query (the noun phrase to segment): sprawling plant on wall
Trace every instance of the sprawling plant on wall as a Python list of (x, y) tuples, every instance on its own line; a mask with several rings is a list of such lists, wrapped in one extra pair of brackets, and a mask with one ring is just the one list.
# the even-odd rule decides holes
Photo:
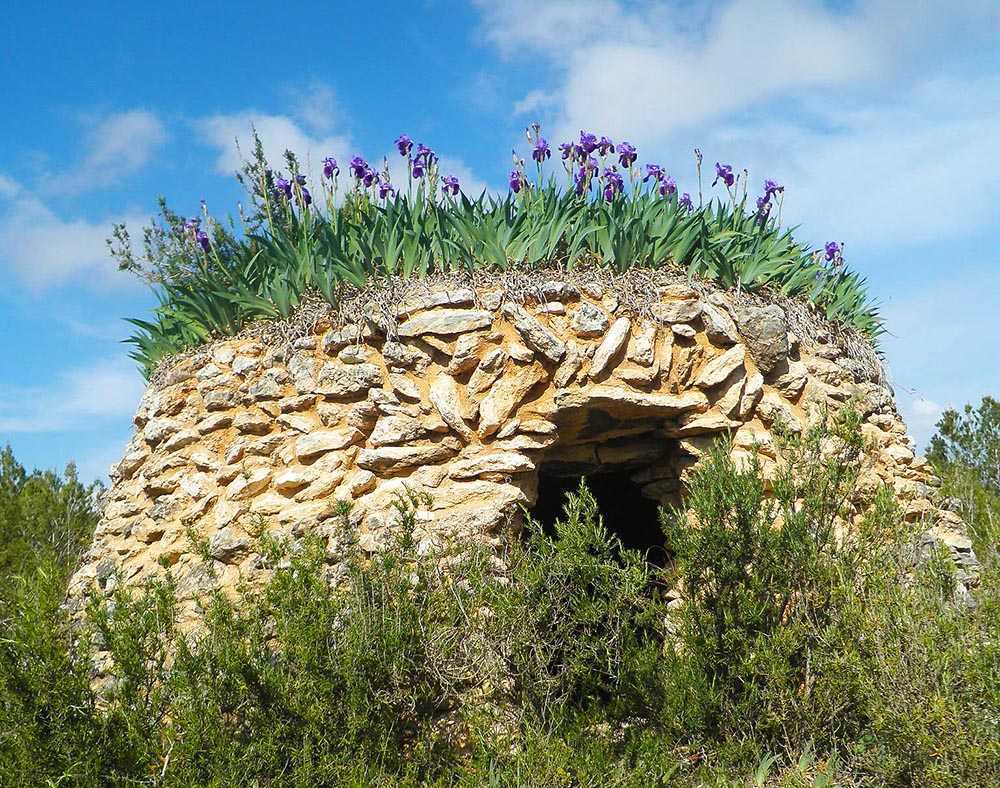
[(125, 226), (116, 226), (109, 244), (121, 268), (138, 274), (150, 283), (160, 302), (151, 320), (134, 319), (133, 355), (148, 375), (164, 356), (240, 331), (250, 320), (289, 317), (309, 293), (335, 304), (347, 289), (361, 288), (377, 277), (415, 277), (471, 271), (500, 271), (599, 266), (621, 272), (631, 267), (679, 269), (730, 288), (771, 291), (808, 300), (819, 313), (874, 338), (882, 331), (877, 309), (869, 298), (863, 277), (845, 268), (841, 243), (831, 241), (817, 252), (798, 242), (780, 220), (784, 187), (768, 179), (754, 202), (747, 172), (735, 173), (729, 164), (716, 163), (711, 197), (704, 194), (701, 151), (695, 150), (697, 197), (679, 190), (673, 177), (658, 163), (639, 165), (635, 146), (587, 133), (559, 146), (565, 180), (550, 173), (552, 152), (537, 125), (528, 128), (532, 165), (515, 156), (506, 194), (467, 195), (455, 175), (442, 175), (436, 152), (402, 134), (394, 143), (406, 165), (404, 188), (391, 183), (388, 161), (378, 170), (356, 155), (343, 172), (334, 157), (325, 158), (315, 198), (294, 154), (286, 152), (284, 173), (269, 167), (259, 140), (239, 177), (250, 197), (249, 207), (224, 224), (212, 218), (203, 204), (201, 217), (184, 218), (161, 203), (161, 219), (143, 230), (143, 252), (136, 254)]

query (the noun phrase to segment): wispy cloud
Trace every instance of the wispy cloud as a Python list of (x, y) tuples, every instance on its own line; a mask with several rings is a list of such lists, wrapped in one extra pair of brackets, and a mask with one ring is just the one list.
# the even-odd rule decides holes
[(102, 423), (125, 423), (136, 406), (144, 387), (141, 376), (130, 361), (118, 358), (98, 360), (88, 365), (66, 370), (58, 374), (51, 384), (40, 386), (0, 385), (0, 433), (37, 433), (93, 429), (95, 425)]
[(106, 241), (113, 223), (126, 220), (132, 227), (142, 225), (147, 219), (141, 216), (110, 216), (106, 220), (95, 222), (83, 219), (68, 219), (60, 217), (38, 197), (8, 179), (0, 183), (0, 268), (6, 269), (29, 288), (36, 291), (76, 279), (85, 274), (104, 282), (121, 282), (124, 278), (114, 276), (116, 272), (108, 254)]
[(57, 175), (49, 174), (40, 179), (42, 191), (60, 194), (77, 194), (114, 185), (143, 169), (168, 139), (166, 127), (155, 113), (145, 110), (131, 110), (109, 115), (93, 122), (85, 134), (82, 159), (77, 165), (68, 167)]
[[(291, 102), (289, 114), (274, 114), (250, 109), (228, 114), (218, 114), (197, 120), (195, 126), (204, 142), (216, 151), (215, 168), (218, 173), (230, 175), (235, 173), (252, 153), (252, 136), (254, 129), (260, 138), (267, 160), (278, 169), (283, 168), (285, 151), (289, 150), (295, 154), (303, 171), (311, 183), (320, 181), (323, 159), (331, 154), (341, 163), (342, 177), (348, 177), (347, 163), (354, 154), (366, 156), (374, 167), (381, 169), (383, 159), (388, 160), (391, 179), (398, 187), (405, 188), (406, 168), (394, 149), (367, 149), (355, 143), (348, 132), (337, 127), (339, 117), (333, 92), (320, 84), (314, 84), (308, 92), (299, 95), (298, 100)], [(458, 157), (445, 156), (440, 161), (441, 174), (454, 174), (459, 178), (466, 193), (477, 195), (488, 186)]]

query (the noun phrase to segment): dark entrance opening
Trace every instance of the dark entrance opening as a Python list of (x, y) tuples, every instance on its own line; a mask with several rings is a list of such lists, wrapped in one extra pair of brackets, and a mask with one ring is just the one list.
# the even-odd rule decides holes
[(659, 520), (657, 502), (643, 495), (639, 485), (630, 477), (635, 469), (624, 466), (617, 468), (605, 466), (598, 471), (584, 475), (551, 472), (543, 465), (539, 472), (537, 501), (531, 515), (543, 525), (547, 533), (553, 534), (556, 520), (563, 518), (568, 493), (577, 492), (582, 477), (597, 502), (605, 527), (621, 540), (623, 547), (640, 551), (652, 563), (663, 567), (668, 558), (664, 536)]

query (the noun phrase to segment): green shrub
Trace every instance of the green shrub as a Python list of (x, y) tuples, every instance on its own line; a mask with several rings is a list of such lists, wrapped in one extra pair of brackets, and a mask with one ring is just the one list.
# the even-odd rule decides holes
[(422, 553), (411, 538), (418, 495), (409, 491), (398, 500), (397, 540), (372, 556), (361, 552), (344, 529), (332, 553), (312, 539), (278, 546), (262, 536), (261, 549), (275, 572), (268, 586), (205, 599), (200, 629), (183, 635), (177, 627), (184, 604), (170, 582), (138, 590), (122, 586), (90, 607), (83, 629), (71, 627), (60, 605), (66, 573), (34, 567), (0, 589), (0, 784), (18, 785), (610, 785), (855, 784), (944, 785), (991, 784), (999, 779), (998, 567), (987, 561), (973, 610), (952, 604), (950, 565), (942, 554), (913, 569), (913, 541), (889, 495), (875, 494), (853, 529), (841, 530), (865, 454), (851, 416), (786, 439), (791, 468), (772, 480), (772, 498), (757, 464), (736, 468), (723, 445), (708, 452), (689, 483), (690, 514), (662, 513), (673, 561), (665, 570), (647, 564), (604, 529), (594, 498), (583, 485), (568, 501), (552, 534), (533, 523), (498, 555), (473, 545)]

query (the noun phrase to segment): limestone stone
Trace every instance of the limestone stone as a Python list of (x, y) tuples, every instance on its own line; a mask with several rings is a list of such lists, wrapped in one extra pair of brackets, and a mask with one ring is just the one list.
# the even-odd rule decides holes
[(143, 436), (146, 442), (154, 446), (159, 444), (177, 432), (182, 429), (182, 425), (176, 421), (164, 418), (154, 418), (147, 423), (143, 430)]
[(434, 335), (454, 335), (489, 327), (493, 322), (493, 313), (480, 310), (458, 309), (439, 309), (417, 315), (401, 323), (397, 330), (400, 337), (417, 337), (429, 334)]
[(788, 358), (789, 348), (787, 322), (783, 310), (777, 304), (764, 307), (746, 307), (738, 310), (736, 315), (740, 334), (758, 368), (766, 377)]
[(619, 318), (614, 323), (597, 349), (592, 360), (589, 372), (590, 378), (599, 379), (605, 372), (611, 363), (618, 358), (629, 337), (632, 322), (626, 318)]
[(487, 473), (512, 474), (523, 473), (534, 469), (534, 463), (528, 458), (518, 452), (498, 452), (478, 456), (463, 460), (458, 460), (450, 464), (448, 474), (450, 478), (459, 480), (474, 478)]
[(688, 411), (704, 411), (708, 406), (707, 397), (700, 391), (689, 391), (679, 395), (659, 393), (646, 393), (609, 385), (596, 385), (586, 390), (556, 392), (557, 407), (571, 409), (591, 406), (635, 412), (639, 410), (658, 416), (671, 416)]
[(715, 344), (727, 346), (736, 344), (739, 340), (736, 325), (732, 318), (720, 307), (704, 301), (701, 305), (701, 311), (707, 337)]
[(582, 302), (574, 311), (571, 323), (572, 330), (578, 337), (590, 338), (601, 337), (608, 330), (610, 323), (608, 316), (602, 309), (588, 302)]
[(517, 368), (502, 378), (498, 384), (492, 387), (480, 403), (478, 432), (481, 437), (488, 437), (496, 432), (530, 390), (547, 378), (543, 367), (536, 362), (529, 366)]
[(562, 362), (557, 369), (553, 379), (554, 385), (558, 388), (563, 388), (569, 385), (573, 380), (582, 367), (583, 359), (575, 342), (571, 341), (566, 344), (566, 353)]
[(219, 388), (206, 392), (203, 396), (204, 408), (209, 411), (218, 411), (230, 409), (238, 405), (240, 401), (240, 397), (239, 392), (234, 389), (224, 388)]
[(474, 434), (461, 416), (460, 397), (458, 387), (454, 379), (445, 373), (436, 377), (429, 388), (429, 399), (436, 409), (445, 423), (453, 430), (467, 443), (472, 440)]
[(708, 389), (721, 384), (729, 378), (735, 371), (743, 366), (745, 358), (745, 348), (741, 345), (737, 345), (709, 361), (702, 369), (695, 381), (697, 388)]
[(367, 393), (369, 389), (382, 385), (382, 372), (375, 364), (364, 363), (352, 365), (344, 365), (333, 363), (326, 363), (321, 369), (318, 375), (315, 391), (328, 397), (340, 399), (355, 397)]
[(282, 397), (284, 389), (284, 384), (288, 379), (288, 375), (284, 370), (276, 369), (269, 369), (249, 388), (249, 393), (252, 398), (257, 401), (266, 400), (276, 400)]
[(233, 426), (239, 431), (246, 434), (261, 435), (267, 434), (273, 427), (274, 419), (259, 411), (246, 411), (236, 415), (233, 420)]
[(229, 500), (236, 501), (245, 500), (268, 488), (271, 478), (271, 471), (266, 468), (259, 468), (238, 474), (227, 487), (226, 496)]
[(657, 325), (650, 323), (639, 326), (633, 334), (628, 353), (627, 358), (640, 366), (649, 367), (653, 365), (655, 358), (655, 350), (657, 331)]
[(416, 367), (422, 363), (427, 364), (430, 360), (429, 356), (419, 349), (394, 341), (386, 341), (382, 348), (382, 354), (388, 364), (408, 369)]
[(565, 345), (563, 341), (523, 308), (510, 302), (504, 304), (503, 309), (504, 314), (509, 318), (527, 345), (544, 356), (553, 363), (558, 363), (565, 354)]
[(315, 431), (301, 436), (295, 441), (295, 452), (298, 459), (303, 460), (311, 459), (328, 452), (342, 450), (364, 438), (358, 430), (352, 427), (344, 427), (339, 429)]
[(475, 298), (475, 293), (471, 288), (462, 288), (434, 290), (426, 293), (409, 294), (396, 310), (398, 316), (404, 317), (418, 311), (448, 306), (455, 307), (473, 305)]
[(220, 529), (209, 538), (208, 554), (214, 559), (223, 562), (229, 562), (239, 554), (246, 551), (249, 546), (249, 540), (245, 534), (239, 533), (227, 526)]
[(447, 438), (439, 442), (425, 445), (393, 446), (361, 449), (356, 462), (359, 467), (372, 471), (388, 471), (427, 464), (438, 463), (448, 459), (457, 453), (460, 445), (457, 440)]
[(691, 339), (695, 337), (697, 333), (691, 325), (685, 324), (673, 324), (671, 327), (672, 333), (677, 336), (686, 339)]
[(316, 473), (312, 468), (302, 467), (297, 467), (284, 470), (275, 475), (273, 482), (275, 489), (281, 492), (292, 492), (302, 488), (314, 481), (316, 477)]
[(368, 361), (369, 357), (369, 351), (362, 346), (358, 345), (350, 345), (338, 351), (337, 356), (338, 360), (345, 364), (359, 364)]
[(701, 304), (695, 299), (689, 300), (677, 300), (655, 303), (651, 306), (651, 312), (655, 319), (664, 324), (681, 324), (688, 323), (696, 319), (701, 313)]
[(806, 365), (800, 361), (788, 361), (787, 370), (776, 378), (773, 385), (786, 397), (793, 400), (797, 398), (804, 388), (806, 384), (808, 371)]

